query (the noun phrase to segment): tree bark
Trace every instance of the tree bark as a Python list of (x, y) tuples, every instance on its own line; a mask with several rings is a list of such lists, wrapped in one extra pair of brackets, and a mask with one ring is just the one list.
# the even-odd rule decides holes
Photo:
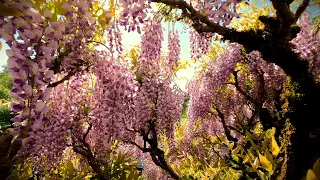
[(164, 152), (160, 149), (158, 148), (156, 149), (152, 149), (150, 154), (151, 154), (152, 159), (155, 164), (160, 167), (171, 175), (171, 177), (177, 180), (179, 180), (181, 179), (177, 173), (176, 175), (176, 173), (167, 163), (164, 156)]

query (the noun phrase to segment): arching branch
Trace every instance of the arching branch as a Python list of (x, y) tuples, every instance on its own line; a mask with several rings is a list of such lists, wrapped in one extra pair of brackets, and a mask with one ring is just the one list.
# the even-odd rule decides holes
[(310, 0), (304, 0), (297, 9), (295, 15), (294, 14), (295, 21), (297, 21), (301, 15), (309, 5), (310, 4)]

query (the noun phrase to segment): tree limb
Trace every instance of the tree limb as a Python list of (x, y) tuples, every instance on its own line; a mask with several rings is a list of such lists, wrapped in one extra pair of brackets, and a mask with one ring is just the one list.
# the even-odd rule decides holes
[(94, 171), (98, 175), (100, 179), (109, 180), (110, 178), (111, 177), (107, 177), (105, 173), (104, 174), (101, 168), (101, 165), (97, 159), (95, 157), (90, 147), (90, 146), (85, 140), (88, 134), (92, 127), (92, 124), (89, 124), (89, 126), (87, 130), (83, 135), (82, 138), (78, 138), (78, 140), (83, 144), (81, 145), (76, 145), (74, 142), (74, 136), (72, 136), (72, 145), (74, 152), (75, 152), (81, 155), (85, 158), (86, 158), (89, 164)]
[(183, 11), (184, 15), (194, 22), (199, 21), (205, 24), (207, 26), (202, 26), (198, 28), (199, 32), (198, 30), (199, 33), (204, 32), (215, 32), (221, 35), (224, 35), (225, 33), (230, 31), (230, 29), (226, 28), (221, 26), (217, 23), (212, 22), (208, 17), (200, 13), (184, 0), (150, 0), (153, 2), (162, 3), (170, 6), (177, 9), (181, 9)]
[(282, 0), (271, 0), (273, 7), (277, 10), (276, 13), (281, 23), (280, 28), (278, 31), (277, 35), (280, 37), (285, 37), (288, 35), (290, 27), (295, 21), (294, 16), (290, 9), (289, 4)]
[(294, 16), (295, 21), (297, 21), (301, 15), (305, 10), (308, 6), (310, 2), (310, 0), (303, 0), (302, 5), (301, 3), (299, 7), (298, 7)]
[(109, 47), (103, 43), (98, 41), (90, 40), (92, 41), (88, 41), (88, 43), (96, 43), (102, 45), (111, 52)]
[(85, 141), (87, 136), (88, 136), (89, 132), (92, 128), (92, 124), (90, 123), (89, 122), (89, 126), (86, 132), (85, 133), (84, 135), (83, 133), (83, 141)]
[(72, 71), (74, 72), (69, 73), (60, 80), (56, 81), (57, 82), (51, 83), (47, 86), (49, 87), (55, 87), (64, 82), (65, 81), (69, 80), (71, 77), (75, 75), (77, 71)]
[(239, 92), (241, 94), (249, 101), (254, 104), (257, 102), (248, 94), (244, 91), (243, 91), (239, 85), (238, 76), (238, 71), (233, 71), (233, 75), (235, 79), (235, 83), (233, 84)]
[[(60, 80), (56, 81), (57, 82), (51, 83), (47, 86), (49, 87), (55, 87), (64, 82), (65, 81), (67, 81), (73, 76), (77, 73), (82, 71), (80, 67), (79, 67), (75, 69), (71, 72), (70, 72)], [(91, 65), (87, 65), (87, 66), (84, 70), (84, 71), (88, 71), (90, 66)]]
[(133, 141), (123, 141), (129, 143), (135, 146), (141, 150), (141, 151), (146, 152), (151, 152), (151, 149), (149, 148), (142, 147), (135, 142)]
[(220, 111), (218, 107), (214, 105), (214, 109), (217, 111), (219, 118), (220, 116), (221, 122), (222, 124), (227, 138), (229, 141), (233, 141), (237, 142), (239, 140), (231, 136), (231, 134), (230, 130), (227, 125), (226, 126), (224, 114)]

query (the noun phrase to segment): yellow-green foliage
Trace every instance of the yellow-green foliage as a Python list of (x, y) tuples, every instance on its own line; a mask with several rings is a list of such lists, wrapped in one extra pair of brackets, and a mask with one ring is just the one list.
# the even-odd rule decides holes
[(282, 164), (282, 158), (277, 158), (281, 150), (274, 136), (275, 132), (275, 128), (268, 130), (265, 132), (259, 134), (251, 133), (247, 131), (246, 134), (246, 140), (250, 143), (251, 147), (247, 149), (240, 145), (238, 147), (234, 148), (232, 152), (232, 156), (235, 161), (240, 162), (250, 167), (251, 171), (255, 173), (263, 180), (271, 179), (271, 177), (274, 173), (278, 166)]
[(264, 24), (259, 20), (259, 16), (269, 16), (274, 14), (275, 13), (275, 9), (270, 4), (266, 4), (266, 5), (260, 8), (255, 7), (259, 3), (257, 2), (250, 2), (249, 6), (248, 3), (247, 5), (244, 1), (240, 3), (237, 6), (238, 11), (243, 12), (240, 19), (236, 19), (232, 20), (231, 25), (234, 28), (240, 31), (257, 30), (263, 30), (264, 28)]
[(33, 172), (32, 165), (30, 162), (30, 160), (26, 160), (24, 163), (20, 163), (16, 165), (15, 169), (11, 172), (10, 176), (6, 179), (10, 180), (27, 180), (31, 177), (33, 176)]
[(320, 157), (314, 164), (312, 169), (309, 169), (306, 176), (306, 180), (320, 180)]
[[(85, 166), (82, 168), (77, 167), (78, 164), (79, 166), (80, 160), (79, 158), (76, 158), (72, 159), (68, 159), (59, 166), (60, 167), (53, 172), (58, 175), (61, 179), (70, 180), (82, 180), (90, 179), (94, 174), (89, 170), (89, 166)], [(53, 177), (47, 174), (46, 179), (56, 179), (56, 177)]]
[[(235, 143), (230, 143), (226, 142), (226, 138), (222, 137), (217, 138), (212, 136), (206, 135), (207, 139), (197, 138), (192, 139), (192, 146), (190, 152), (194, 154), (190, 154), (189, 152), (184, 152), (178, 151), (177, 158), (181, 159), (181, 162), (176, 166), (174, 168), (176, 171), (183, 175), (183, 179), (197, 179), (201, 180), (218, 179), (239, 179), (241, 175), (241, 172), (232, 168), (226, 163), (226, 159), (217, 159), (216, 156), (212, 156), (212, 153), (220, 153), (221, 146), (227, 145), (230, 151)], [(198, 156), (197, 149), (200, 145), (204, 150), (204, 157)]]
[(111, 161), (111, 163), (107, 163), (104, 167), (103, 171), (107, 176), (108, 177), (112, 177), (110, 178), (116, 180), (119, 179), (123, 179), (134, 180), (138, 179), (139, 174), (136, 168), (138, 167), (138, 162), (133, 160), (128, 154), (119, 152), (119, 153), (114, 154), (110, 154), (105, 157), (109, 158)]
[[(18, 17), (22, 15), (22, 13), (17, 9), (5, 6), (1, 1), (0, 4), (0, 16), (13, 16)], [(1, 47), (0, 49), (1, 51)]]
[[(60, 163), (56, 163), (53, 168), (49, 169), (46, 168), (45, 165), (47, 161), (46, 157), (42, 157), (42, 164), (35, 162), (33, 158), (29, 158), (17, 164), (9, 177), (9, 180), (26, 180), (36, 175), (36, 173), (33, 168), (35, 164), (40, 170), (39, 175), (47, 180), (80, 180), (97, 179), (95, 173), (82, 157), (74, 153), (71, 149), (67, 149), (63, 155), (63, 160), (60, 161)], [(118, 152), (116, 152), (117, 148), (118, 141), (114, 141), (114, 144), (111, 148), (111, 153), (105, 155), (105, 163), (103, 167), (103, 173), (112, 180), (124, 179), (133, 180), (137, 180), (139, 175), (137, 170), (138, 162), (131, 158), (129, 154)]]
[(125, 64), (129, 64), (132, 70), (133, 70), (137, 67), (137, 63), (139, 59), (140, 53), (140, 46), (138, 45), (133, 46), (130, 50), (128, 50), (124, 51), (123, 56), (124, 54), (125, 59), (130, 59), (127, 61), (122, 62)]
[(178, 167), (176, 167), (176, 170), (182, 174), (183, 174), (184, 179), (213, 179), (221, 170), (225, 169), (225, 167), (220, 161), (215, 163), (214, 165), (206, 164), (201, 163), (198, 159), (196, 159), (198, 158), (188, 154), (183, 154), (183, 160), (180, 162)]

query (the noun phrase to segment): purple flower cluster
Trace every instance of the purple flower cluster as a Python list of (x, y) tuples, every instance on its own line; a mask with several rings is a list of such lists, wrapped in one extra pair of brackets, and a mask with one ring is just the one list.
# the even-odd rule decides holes
[(112, 59), (111, 55), (104, 51), (96, 61), (93, 67), (93, 72), (96, 78), (93, 95), (94, 97), (93, 104), (93, 108), (90, 114), (93, 118), (89, 121), (93, 124), (92, 134), (90, 136), (90, 140), (97, 153), (102, 156), (105, 153), (106, 149), (110, 149), (110, 144), (112, 139), (118, 139), (128, 135), (125, 128), (130, 126), (134, 119), (133, 114), (134, 102), (136, 87), (134, 80), (134, 74), (129, 68)]
[(216, 23), (220, 24), (223, 26), (228, 26), (233, 18), (235, 17), (239, 19), (240, 15), (236, 10), (236, 5), (242, 1), (236, 0), (230, 0), (222, 1), (212, 0), (208, 0), (197, 4), (196, 7), (204, 14), (208, 14), (208, 18), (212, 21)]
[(39, 13), (33, 11), (30, 3), (23, 1), (14, 2), (6, 3), (7, 6), (18, 9), (23, 12), (23, 15), (19, 17), (9, 17), (7, 18), (1, 17), (0, 22), (0, 35), (6, 42), (10, 48), (6, 52), (9, 58), (8, 61), (8, 67), (9, 73), (13, 78), (13, 88), (10, 95), (15, 98), (16, 102), (11, 103), (11, 109), (17, 116), (11, 120), (14, 124), (15, 128), (11, 129), (13, 134), (23, 133), (25, 137), (29, 137), (23, 140), (23, 145), (34, 144), (33, 136), (37, 131), (43, 122), (47, 121), (46, 113), (50, 110), (45, 104), (49, 97), (52, 88), (46, 88), (46, 86), (50, 81), (54, 73), (50, 70), (51, 62), (55, 59), (54, 55), (58, 46), (57, 39), (48, 38), (46, 30), (49, 26), (45, 19), (51, 14), (46, 11), (46, 16), (42, 17)]
[(311, 21), (310, 13), (307, 13), (302, 15), (299, 19), (297, 23), (301, 30), (297, 35), (297, 37), (291, 41), (292, 45), (294, 46), (294, 50), (295, 52), (300, 54), (301, 58), (308, 61), (310, 66), (310, 71), (314, 76), (315, 79), (320, 80), (320, 42), (319, 33), (314, 35), (313, 34), (313, 27)]
[(60, 73), (66, 75), (70, 72), (79, 71), (84, 68), (83, 65), (90, 63), (95, 54), (88, 48), (88, 42), (92, 37), (95, 30), (95, 21), (92, 15), (89, 11), (92, 6), (92, 1), (76, 0), (70, 0), (61, 6), (67, 11), (56, 21), (50, 21), (53, 15), (50, 11), (46, 10), (41, 14), (33, 9), (32, 4), (24, 0), (5, 3), (6, 6), (18, 9), (22, 12), (22, 16), (16, 17), (0, 17), (0, 37), (4, 39), (10, 48), (7, 52), (9, 73), (13, 78), (13, 88), (11, 94), (17, 101), (11, 104), (11, 110), (18, 115), (10, 121), (14, 122), (13, 134), (21, 134), (24, 139), (23, 144), (26, 151), (34, 152), (37, 148), (36, 146), (37, 133), (41, 133), (42, 126), (48, 123), (49, 116), (49, 106), (47, 105), (52, 89), (48, 85), (60, 79), (55, 78), (53, 74)]
[[(240, 14), (236, 12), (236, 5), (241, 1), (237, 0), (230, 0), (222, 1), (212, 0), (208, 0), (206, 1), (192, 1), (193, 6), (197, 10), (203, 14), (207, 14), (209, 19), (210, 20), (220, 25), (224, 26), (228, 26), (234, 17), (239, 18)], [(200, 57), (208, 52), (211, 44), (212, 38), (217, 36), (216, 34), (210, 33), (204, 33), (200, 34), (191, 27), (190, 28), (190, 41), (191, 57), (195, 59), (199, 59)]]
[(146, 0), (120, 0), (119, 3), (121, 3), (122, 10), (121, 11), (122, 13), (120, 17), (120, 24), (125, 27), (128, 31), (128, 32), (138, 30), (136, 31), (140, 33), (140, 24), (144, 23), (145, 19), (147, 15), (145, 8), (149, 8), (151, 7), (149, 2)]
[(196, 60), (200, 58), (201, 58), (201, 56), (206, 54), (210, 51), (209, 50), (213, 35), (212, 33), (206, 33), (200, 34), (196, 31), (194, 29), (190, 28), (190, 40), (189, 38), (191, 53), (191, 58), (193, 58)]
[(169, 51), (167, 56), (168, 60), (168, 64), (167, 65), (171, 70), (168, 71), (172, 71), (174, 67), (178, 66), (178, 63), (181, 50), (180, 43), (179, 35), (178, 31), (171, 30), (169, 31), (168, 46), (168, 51)]
[(139, 63), (140, 63), (138, 71), (151, 74), (155, 72), (159, 72), (160, 70), (160, 60), (161, 50), (163, 38), (163, 29), (160, 22), (158, 20), (154, 19), (149, 19), (145, 24), (143, 30), (144, 34), (143, 32), (141, 39), (141, 50)]
[(190, 95), (189, 120), (187, 128), (188, 138), (193, 139), (200, 135), (209, 136), (223, 135), (229, 131), (230, 135), (240, 140), (243, 138), (237, 131), (228, 130), (228, 126), (236, 127), (237, 123), (246, 123), (250, 120), (259, 121), (259, 117), (254, 112), (259, 110), (264, 106), (269, 110), (271, 114), (277, 113), (274, 102), (275, 98), (280, 94), (275, 93), (282, 89), (281, 93), (285, 93), (284, 83), (287, 83), (287, 77), (281, 68), (272, 63), (264, 61), (261, 57), (261, 53), (254, 51), (243, 57), (241, 51), (241, 46), (237, 44), (230, 44), (223, 53), (203, 70), (199, 74), (188, 86), (188, 90)]
[(191, 99), (191, 104), (189, 110), (189, 121), (194, 122), (199, 118), (211, 112), (210, 111), (213, 95), (217, 89), (224, 85), (235, 68), (236, 63), (241, 60), (241, 51), (240, 53), (241, 46), (238, 44), (231, 44), (226, 48), (225, 52), (221, 54), (219, 58), (211, 63), (207, 69), (203, 72), (191, 83), (189, 87)]

